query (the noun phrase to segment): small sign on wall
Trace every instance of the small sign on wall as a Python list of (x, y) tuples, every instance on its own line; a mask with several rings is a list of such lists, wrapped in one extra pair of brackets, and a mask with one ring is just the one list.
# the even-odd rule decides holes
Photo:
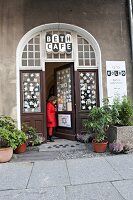
[(126, 74), (125, 61), (106, 61), (106, 66), (107, 82), (107, 93), (109, 100), (109, 101), (111, 105), (113, 103), (113, 99), (116, 98), (117, 98), (121, 100), (123, 96), (127, 96), (127, 89), (126, 78)]
[(58, 126), (69, 128), (71, 128), (71, 115), (69, 114), (58, 114)]

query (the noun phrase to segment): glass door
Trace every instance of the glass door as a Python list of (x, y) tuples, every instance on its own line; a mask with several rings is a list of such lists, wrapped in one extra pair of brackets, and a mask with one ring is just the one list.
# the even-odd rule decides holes
[(57, 124), (56, 135), (62, 138), (64, 138), (74, 140), (75, 138), (75, 113), (74, 94), (74, 90), (73, 71), (73, 64), (71, 63), (66, 65), (65, 65), (55, 70), (56, 83), (56, 87), (57, 103)]

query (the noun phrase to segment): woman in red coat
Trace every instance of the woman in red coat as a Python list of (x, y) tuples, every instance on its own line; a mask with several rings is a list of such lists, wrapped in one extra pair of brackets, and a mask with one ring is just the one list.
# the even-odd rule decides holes
[(53, 137), (52, 139), (53, 133), (53, 129), (57, 126), (56, 121), (56, 106), (57, 98), (55, 96), (51, 96), (48, 101), (47, 106), (47, 122), (48, 132), (49, 140), (52, 142), (54, 142)]

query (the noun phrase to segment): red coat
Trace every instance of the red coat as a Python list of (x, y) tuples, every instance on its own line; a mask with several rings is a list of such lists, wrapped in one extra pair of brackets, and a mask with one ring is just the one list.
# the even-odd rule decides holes
[(47, 105), (47, 127), (56, 127), (57, 126), (56, 121), (56, 112), (55, 105), (50, 102), (48, 102)]

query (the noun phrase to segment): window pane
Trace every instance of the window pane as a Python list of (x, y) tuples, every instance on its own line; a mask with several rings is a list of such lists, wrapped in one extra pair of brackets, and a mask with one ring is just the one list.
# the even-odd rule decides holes
[(32, 44), (33, 44), (33, 39), (32, 39), (27, 43)]
[(40, 66), (40, 60), (35, 60), (35, 66)]
[(35, 38), (35, 44), (39, 44), (40, 42), (40, 38)]
[(86, 61), (85, 59), (85, 66), (89, 65), (88, 66), (91, 64), (90, 63), (88, 58)]
[(52, 58), (52, 54), (47, 54), (47, 58), (49, 59)]
[(89, 45), (84, 45), (84, 51), (89, 51)]
[(35, 52), (35, 58), (40, 58), (40, 52)]
[(83, 52), (79, 52), (78, 54), (79, 58), (83, 58)]
[(60, 54), (60, 58), (63, 58), (61, 59), (65, 58), (65, 54)]
[(25, 46), (23, 51), (27, 51), (27, 45)]
[(40, 46), (39, 45), (35, 45), (35, 51), (40, 51)]
[(71, 82), (71, 73), (70, 68), (66, 68), (66, 69), (61, 70), (57, 72), (57, 77), (56, 75), (57, 81), (57, 89), (58, 105), (58, 111), (72, 111), (72, 99)]
[(85, 54), (84, 52), (85, 58), (89, 58), (89, 52), (85, 52)]
[(90, 51), (94, 51), (91, 45), (90, 46)]
[(94, 107), (96, 106), (96, 74), (93, 72), (81, 72), (79, 73), (80, 77), (80, 98), (81, 96), (80, 102), (80, 106), (81, 110), (89, 110)]
[(22, 57), (23, 58), (27, 58), (27, 52), (23, 52)]
[(90, 55), (91, 53), (91, 58), (95, 58), (95, 52), (91, 52)]
[(79, 62), (79, 66), (83, 66), (84, 64), (83, 63), (83, 59), (80, 59)]
[(27, 60), (22, 60), (22, 66), (27, 66)]
[(33, 52), (29, 52), (28, 55), (29, 58), (33, 58)]
[(87, 42), (84, 38), (84, 44), (88, 44), (88, 40)]
[(34, 60), (28, 60), (28, 66), (34, 66)]
[(29, 72), (31, 73), (23, 73), (22, 76), (22, 83), (23, 99), (23, 111), (24, 113), (33, 112), (31, 113), (35, 112), (39, 112), (41, 111), (40, 94), (40, 73), (35, 73)]
[(95, 65), (94, 66), (96, 65), (95, 59), (91, 59), (91, 65)]
[(59, 58), (59, 54), (54, 54), (54, 58)]
[(78, 51), (83, 51), (83, 45), (78, 45)]
[(78, 44), (82, 44), (83, 43), (83, 39), (82, 38), (78, 38)]
[(66, 58), (72, 58), (72, 55), (70, 54), (66, 54)]
[(28, 45), (28, 51), (33, 51), (33, 45)]

